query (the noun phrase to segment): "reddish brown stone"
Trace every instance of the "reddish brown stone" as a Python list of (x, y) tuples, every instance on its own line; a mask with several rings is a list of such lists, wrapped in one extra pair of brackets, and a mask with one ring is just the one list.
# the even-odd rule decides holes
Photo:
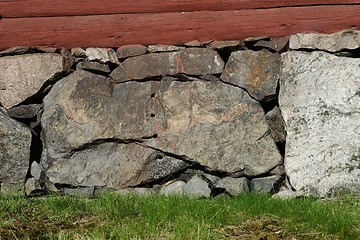
[(189, 48), (191, 49), (186, 49), (175, 52), (153, 53), (126, 59), (119, 67), (114, 70), (110, 76), (112, 78), (117, 82), (122, 82), (131, 80), (144, 79), (150, 77), (169, 75), (175, 75), (181, 73), (192, 75), (198, 75), (217, 74), (222, 72), (224, 64), (220, 56), (214, 50), (203, 48)]
[(145, 54), (147, 52), (147, 48), (145, 46), (141, 45), (125, 45), (127, 46), (122, 46), (117, 49), (116, 53), (118, 58), (126, 58), (141, 55)]

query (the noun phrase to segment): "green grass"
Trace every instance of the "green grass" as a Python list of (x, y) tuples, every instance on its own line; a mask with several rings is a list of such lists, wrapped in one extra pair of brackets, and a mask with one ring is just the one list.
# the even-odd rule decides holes
[(339, 199), (326, 201), (309, 198), (286, 200), (272, 199), (269, 195), (257, 194), (246, 194), (235, 198), (191, 199), (184, 197), (175, 197), (151, 196), (146, 197), (132, 196), (123, 196), (112, 194), (105, 194), (95, 198), (90, 199), (66, 196), (50, 196), (27, 199), (23, 197), (0, 197), (0, 239), (167, 239), (291, 239), (360, 239), (360, 201), (358, 196), (346, 196)]

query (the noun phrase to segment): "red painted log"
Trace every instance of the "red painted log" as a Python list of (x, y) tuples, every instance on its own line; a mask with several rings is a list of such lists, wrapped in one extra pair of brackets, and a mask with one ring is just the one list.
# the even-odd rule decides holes
[(206, 11), (197, 12), (175, 13), (131, 14), (61, 17), (26, 18), (2, 19), (0, 23), (0, 50), (19, 45), (28, 46), (37, 46), (41, 45), (67, 48), (78, 47), (115, 47), (130, 44), (181, 44), (195, 39), (201, 41), (243, 39), (250, 36), (281, 36), (293, 34), (299, 32), (321, 32), (328, 33), (350, 28), (359, 29), (360, 23), (360, 6), (316, 6), (310, 7), (285, 8), (210, 12)]
[(116, 14), (125, 13), (152, 13), (175, 12), (206, 11), (222, 11), (233, 10), (256, 9), (262, 9), (283, 7), (321, 5), (346, 5), (350, 4), (355, 5), (360, 5), (360, 0), (264, 0), (260, 1), (252, 0), (145, 0), (141, 1), (131, 0), (109, 0), (105, 1), (97, 0), (0, 0), (0, 15), (5, 18), (20, 17), (68, 16), (91, 15)]

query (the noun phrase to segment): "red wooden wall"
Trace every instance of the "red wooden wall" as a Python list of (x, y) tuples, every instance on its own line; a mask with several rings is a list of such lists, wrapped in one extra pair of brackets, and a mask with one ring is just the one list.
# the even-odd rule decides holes
[(76, 47), (114, 47), (130, 44), (180, 44), (193, 40), (205, 41), (243, 39), (247, 37), (266, 36), (276, 37), (288, 35), (300, 32), (319, 32), (328, 33), (346, 29), (360, 29), (360, 0), (265, 0), (261, 1), (253, 0), (102, 0), (0, 0), (0, 50), (16, 46), (33, 46)]

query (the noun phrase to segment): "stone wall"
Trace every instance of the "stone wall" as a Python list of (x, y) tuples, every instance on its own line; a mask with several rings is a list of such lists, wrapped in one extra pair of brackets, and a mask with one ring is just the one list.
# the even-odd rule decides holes
[(346, 191), (360, 191), (360, 58), (360, 34), (355, 31), (346, 31), (330, 35), (302, 34), (277, 39), (257, 38), (235, 41), (203, 43), (195, 41), (180, 46), (158, 45), (147, 46), (137, 45), (123, 46), (113, 49), (90, 48), (59, 49), (40, 47), (18, 47), (0, 52), (0, 191), (5, 192), (25, 186), (26, 194), (60, 191), (71, 194), (84, 194), (90, 196), (108, 190), (144, 194), (158, 191), (162, 194), (183, 193), (192, 196), (210, 197), (225, 194), (235, 196), (247, 191), (259, 191), (275, 193), (280, 190), (325, 197)]

